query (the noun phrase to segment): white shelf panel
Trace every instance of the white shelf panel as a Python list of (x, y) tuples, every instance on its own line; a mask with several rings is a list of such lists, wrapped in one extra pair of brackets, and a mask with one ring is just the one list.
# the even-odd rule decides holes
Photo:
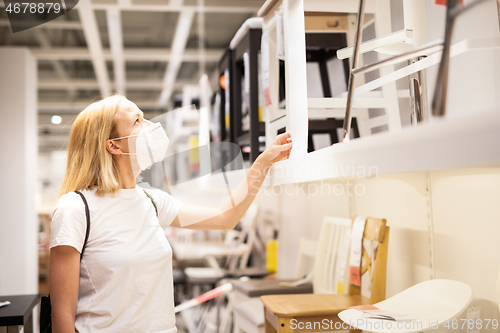
[(468, 167), (483, 167), (500, 166), (500, 112), (499, 111), (478, 113), (471, 116), (454, 119), (434, 119), (431, 123), (405, 128), (400, 131), (391, 133), (386, 132), (353, 140), (347, 143), (340, 143), (311, 153), (275, 163), (270, 171), (268, 180), (270, 185), (280, 185), (313, 181), (325, 179), (343, 179), (359, 177), (362, 171), (368, 177), (370, 173), (374, 176), (382, 174)]
[[(347, 98), (341, 97), (335, 97), (331, 98), (308, 98), (308, 109), (324, 109), (333, 108), (331, 109), (339, 108), (346, 109)], [(386, 99), (382, 97), (372, 98), (365, 98), (361, 97), (353, 100), (353, 108), (386, 108)]]
[[(376, 51), (381, 53), (395, 55), (411, 50), (413, 47), (412, 41), (413, 31), (408, 29), (404, 29), (399, 31), (367, 41), (368, 42), (361, 43), (359, 53), (360, 54), (366, 53), (370, 51)], [(353, 56), (353, 47), (352, 46), (337, 50), (337, 58), (342, 60)], [(397, 48), (396, 45), (400, 45)]]
[[(424, 59), (402, 68), (358, 87), (354, 90), (354, 95), (360, 95), (378, 88), (390, 82), (392, 82), (414, 73), (430, 67), (437, 64), (441, 61), (442, 49), (442, 45), (437, 45), (430, 50), (427, 50), (428, 57)], [(469, 51), (474, 51), (500, 48), (500, 38), (496, 37), (497, 38), (471, 39), (463, 40), (451, 46), (450, 51), (450, 58), (454, 57)], [(394, 63), (403, 61), (400, 58), (399, 60), (394, 62)]]

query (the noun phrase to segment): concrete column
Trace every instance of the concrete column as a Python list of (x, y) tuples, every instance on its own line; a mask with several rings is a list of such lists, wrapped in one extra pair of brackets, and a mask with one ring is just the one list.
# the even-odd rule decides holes
[(37, 126), (37, 65), (35, 59), (27, 47), (12, 47), (6, 48), (0, 47), (0, 206), (0, 295), (27, 294), (33, 294), (38, 293), (38, 221), (35, 200), (37, 188), (37, 161), (38, 149)]

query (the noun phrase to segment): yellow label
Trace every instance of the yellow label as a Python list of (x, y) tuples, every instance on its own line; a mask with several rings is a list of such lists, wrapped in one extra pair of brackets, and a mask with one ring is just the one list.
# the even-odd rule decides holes
[(344, 288), (343, 282), (338, 282), (337, 285), (337, 293), (339, 294), (343, 294), (344, 292), (343, 288)]
[(277, 240), (272, 240), (267, 243), (266, 250), (266, 265), (269, 272), (276, 272), (277, 268), (277, 256), (278, 244)]
[(228, 114), (226, 115), (225, 116), (225, 122), (226, 128), (229, 128), (230, 126), (230, 118)]
[(197, 148), (198, 148), (198, 136), (192, 135), (190, 136), (189, 137), (189, 141), (190, 155), (190, 159), (192, 163), (198, 163), (199, 161), (198, 149), (194, 149)]
[(262, 108), (263, 107), (259, 106), (259, 122), (262, 122), (263, 120), (262, 112)]

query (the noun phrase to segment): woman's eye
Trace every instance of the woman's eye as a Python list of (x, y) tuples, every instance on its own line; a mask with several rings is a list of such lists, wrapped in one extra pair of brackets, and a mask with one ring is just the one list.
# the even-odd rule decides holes
[(139, 119), (136, 119), (135, 123), (139, 123)]

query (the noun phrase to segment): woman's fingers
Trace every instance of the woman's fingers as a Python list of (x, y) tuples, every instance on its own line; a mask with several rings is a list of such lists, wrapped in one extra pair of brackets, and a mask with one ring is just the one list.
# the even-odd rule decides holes
[(283, 133), (277, 136), (275, 140), (276, 143), (283, 143), (291, 141), (291, 133), (287, 132), (285, 133)]
[(288, 150), (292, 148), (293, 144), (294, 143), (289, 142), (291, 143), (283, 144), (278, 146), (282, 152), (283, 151)]

